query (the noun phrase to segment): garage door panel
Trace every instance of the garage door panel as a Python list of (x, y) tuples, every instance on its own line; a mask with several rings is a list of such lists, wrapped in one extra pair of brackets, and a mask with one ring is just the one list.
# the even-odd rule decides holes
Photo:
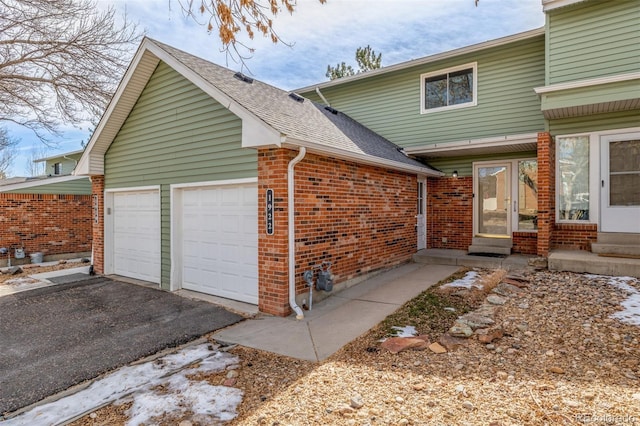
[(183, 288), (257, 304), (257, 186), (253, 184), (215, 187), (190, 188), (182, 190), (182, 215), (181, 219), (182, 237), (182, 284)]
[(158, 283), (160, 282), (160, 212), (159, 195), (156, 190), (149, 191), (137, 191), (117, 192), (113, 193), (113, 257), (114, 273), (120, 275)]

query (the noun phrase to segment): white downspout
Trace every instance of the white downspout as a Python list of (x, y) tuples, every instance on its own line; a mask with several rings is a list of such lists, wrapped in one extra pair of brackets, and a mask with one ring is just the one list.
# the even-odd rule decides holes
[(306, 151), (306, 147), (300, 147), (298, 155), (288, 163), (288, 191), (288, 253), (289, 257), (288, 261), (289, 297), (289, 304), (296, 314), (296, 319), (300, 320), (304, 318), (303, 310), (297, 304), (295, 298), (296, 294), (295, 283), (295, 199), (295, 189), (294, 166), (304, 158)]
[(327, 100), (323, 95), (320, 90), (319, 87), (316, 87), (315, 90), (316, 92), (323, 101), (324, 102), (326, 106), (330, 106), (330, 104)]

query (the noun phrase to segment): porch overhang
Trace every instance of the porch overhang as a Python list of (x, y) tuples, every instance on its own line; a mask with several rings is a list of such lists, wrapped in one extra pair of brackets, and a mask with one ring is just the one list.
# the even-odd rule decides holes
[(533, 89), (541, 98), (541, 110), (545, 118), (549, 120), (631, 110), (640, 109), (640, 72), (610, 76), (572, 82), (554, 84)]
[(413, 147), (409, 147), (403, 148), (406, 154), (427, 159), (452, 157), (486, 155), (536, 151), (537, 147), (537, 133), (524, 134), (487, 138), (431, 144)]

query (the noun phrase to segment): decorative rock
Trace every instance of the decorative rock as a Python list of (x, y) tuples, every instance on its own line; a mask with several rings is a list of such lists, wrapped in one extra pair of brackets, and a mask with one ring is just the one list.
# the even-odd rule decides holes
[(342, 415), (347, 415), (351, 414), (355, 412), (354, 408), (346, 404), (344, 404), (337, 408), (339, 409), (335, 410)]
[(411, 349), (416, 350), (422, 350), (428, 347), (428, 341), (426, 341), (422, 338), (416, 337), (394, 337), (386, 340), (381, 344), (381, 347), (395, 354), (405, 350)]
[(548, 262), (546, 257), (537, 257), (537, 258), (533, 258), (528, 260), (528, 266), (530, 266), (534, 268), (539, 270), (542, 269), (547, 269)]
[(230, 379), (238, 377), (239, 373), (235, 370), (231, 370), (227, 372), (226, 376), (229, 380)]
[(500, 296), (496, 296), (498, 295), (490, 294), (492, 295), (487, 296), (487, 302), (494, 305), (499, 305), (497, 306), (503, 305), (506, 303), (506, 299)]
[(506, 380), (508, 376), (508, 374), (506, 372), (502, 371), (498, 371), (496, 374), (497, 378), (501, 380)]
[(428, 346), (429, 350), (437, 354), (442, 354), (447, 352), (447, 350), (437, 342), (434, 342)]
[(452, 336), (448, 334), (444, 334), (438, 341), (439, 344), (443, 346), (446, 350), (450, 352), (454, 352), (462, 346), (466, 345), (468, 341), (465, 339)]
[(547, 369), (547, 371), (556, 374), (565, 374), (565, 371), (561, 368), (557, 366), (552, 366)]
[(462, 404), (462, 408), (463, 408), (469, 411), (473, 411), (475, 407), (474, 406), (470, 401), (464, 401)]
[(640, 401), (640, 393), (634, 393), (633, 395), (632, 393), (632, 398)]
[(350, 405), (351, 407), (355, 409), (359, 409), (363, 407), (364, 405), (364, 403), (361, 395), (355, 395), (355, 396), (351, 398)]
[(93, 412), (89, 414), (89, 416), (91, 419), (95, 419), (97, 418), (97, 414), (94, 412)]
[(571, 400), (566, 399), (562, 401), (567, 406), (572, 408), (576, 408), (580, 406), (581, 405), (579, 402)]
[(5, 273), (11, 275), (15, 275), (20, 273), (24, 271), (20, 268), (21, 267), (15, 266), (7, 269)]
[(584, 394), (584, 398), (589, 401), (591, 401), (595, 399), (595, 393), (591, 392), (585, 392)]
[(523, 290), (519, 287), (503, 281), (496, 286), (492, 291), (492, 292), (501, 296), (507, 297), (516, 294), (521, 293)]
[(478, 339), (480, 343), (487, 344), (500, 339), (504, 336), (504, 331), (501, 329), (496, 329), (491, 331), (486, 334), (478, 335)]
[(402, 404), (400, 403), (404, 403), (404, 399), (401, 397), (399, 396), (395, 398), (395, 400), (396, 402)]
[(473, 329), (484, 328), (492, 325), (496, 322), (493, 319), (486, 316), (481, 315), (472, 312), (465, 315), (460, 318), (456, 321), (467, 325)]
[(232, 387), (236, 384), (237, 380), (234, 378), (229, 378), (225, 380), (224, 379), (223, 385), (228, 387)]
[(413, 390), (418, 391), (423, 391), (425, 389), (426, 385), (423, 383), (417, 383), (412, 386)]
[(453, 325), (449, 330), (449, 335), (456, 337), (462, 337), (466, 338), (470, 337), (473, 333), (472, 328), (467, 324), (463, 323), (458, 320), (456, 320)]
[(193, 423), (191, 421), (187, 420), (182, 420), (184, 421), (179, 422), (178, 426), (193, 426)]
[(62, 259), (58, 261), (58, 264), (66, 264), (67, 262), (67, 260)]

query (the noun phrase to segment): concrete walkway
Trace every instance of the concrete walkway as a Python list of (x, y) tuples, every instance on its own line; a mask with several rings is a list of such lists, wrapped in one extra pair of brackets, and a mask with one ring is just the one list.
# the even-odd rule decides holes
[(296, 320), (293, 315), (285, 318), (261, 315), (214, 333), (214, 338), (221, 342), (245, 346), (305, 360), (316, 361), (324, 360), (345, 345), (376, 325), (404, 304), (431, 286), (448, 277), (459, 269), (459, 266), (445, 265), (427, 265), (412, 263), (393, 269), (333, 295), (306, 312), (304, 320)]

